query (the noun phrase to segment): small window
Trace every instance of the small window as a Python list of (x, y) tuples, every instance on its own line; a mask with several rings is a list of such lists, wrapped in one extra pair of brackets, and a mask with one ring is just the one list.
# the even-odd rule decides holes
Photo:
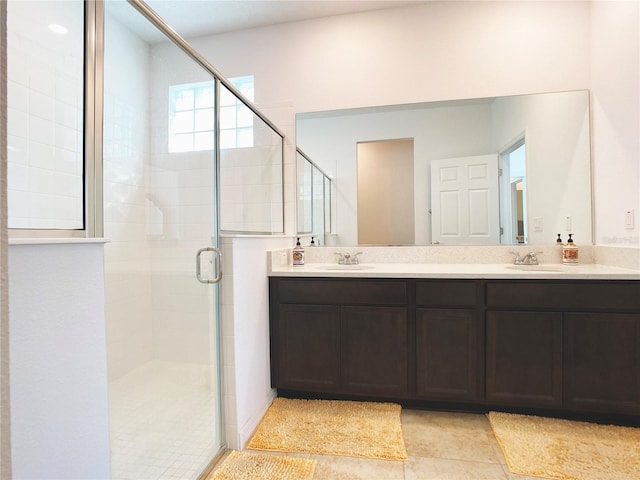
[[(215, 83), (213, 81), (169, 86), (169, 153), (208, 150), (214, 145), (215, 123)], [(220, 148), (237, 148), (253, 146), (253, 116), (251, 110), (226, 88), (222, 87), (220, 98)], [(253, 76), (247, 76), (230, 79), (231, 83), (249, 100), (253, 101), (254, 93)]]

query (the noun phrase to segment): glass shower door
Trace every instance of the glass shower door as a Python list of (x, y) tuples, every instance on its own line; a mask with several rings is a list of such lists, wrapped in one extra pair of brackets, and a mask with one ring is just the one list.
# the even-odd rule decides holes
[(219, 292), (216, 284), (209, 283), (217, 277), (218, 258), (214, 249), (218, 244), (214, 119), (215, 85), (213, 78), (126, 2), (105, 2), (103, 182), (105, 237), (110, 239), (105, 252), (106, 304), (112, 479), (196, 479), (223, 447), (219, 351)]

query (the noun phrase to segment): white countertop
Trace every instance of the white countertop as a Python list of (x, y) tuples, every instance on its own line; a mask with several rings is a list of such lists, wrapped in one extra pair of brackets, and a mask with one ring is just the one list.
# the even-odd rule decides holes
[(512, 265), (500, 264), (434, 264), (418, 263), (414, 264), (400, 263), (365, 263), (354, 266), (342, 266), (335, 264), (312, 263), (302, 266), (273, 266), (269, 270), (268, 275), (282, 277), (317, 277), (354, 278), (446, 278), (499, 279), (556, 279), (599, 280), (640, 280), (640, 271), (594, 264), (563, 265), (559, 264), (543, 264), (536, 266), (530, 266), (516, 267)]

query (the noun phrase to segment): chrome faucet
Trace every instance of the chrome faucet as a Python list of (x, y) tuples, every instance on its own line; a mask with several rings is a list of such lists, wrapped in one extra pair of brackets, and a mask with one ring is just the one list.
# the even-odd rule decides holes
[(355, 265), (359, 264), (358, 256), (362, 254), (362, 252), (358, 252), (353, 255), (349, 253), (333, 252), (340, 257), (338, 257), (338, 264), (343, 265)]
[(537, 255), (544, 252), (539, 251), (537, 252), (529, 252), (523, 256), (522, 258), (518, 252), (510, 252), (516, 255), (514, 262), (515, 265), (539, 265)]

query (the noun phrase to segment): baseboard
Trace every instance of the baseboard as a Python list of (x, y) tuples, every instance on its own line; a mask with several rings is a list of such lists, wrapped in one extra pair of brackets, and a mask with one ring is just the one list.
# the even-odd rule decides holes
[(276, 396), (276, 389), (271, 389), (260, 409), (256, 411), (250, 419), (238, 432), (238, 444), (243, 450), (250, 439)]

